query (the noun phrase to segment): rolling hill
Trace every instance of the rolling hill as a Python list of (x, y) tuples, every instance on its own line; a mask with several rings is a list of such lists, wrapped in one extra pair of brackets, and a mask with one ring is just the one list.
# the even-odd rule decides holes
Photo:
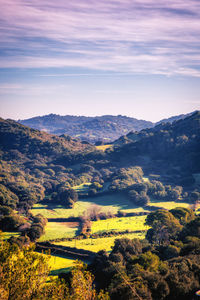
[(160, 124), (165, 123), (171, 123), (178, 120), (183, 119), (192, 114), (191, 112), (190, 114), (174, 116), (160, 121), (156, 123), (120, 115), (116, 116), (110, 115), (106, 115), (93, 117), (79, 116), (74, 116), (70, 115), (62, 116), (54, 114), (51, 114), (43, 116), (39, 116), (28, 119), (22, 120), (17, 121), (22, 124), (30, 127), (36, 129), (49, 133), (59, 135), (59, 136), (65, 134), (78, 138), (83, 141), (83, 140), (94, 143), (100, 141), (104, 143), (109, 143), (129, 133), (130, 132), (141, 131), (142, 129), (151, 128)]
[(146, 121), (119, 115), (119, 116), (106, 115), (98, 117), (71, 116), (69, 115), (63, 116), (52, 114), (44, 116), (36, 117), (25, 120), (18, 120), (18, 122), (27, 126), (53, 134), (60, 135), (66, 134), (84, 140), (91, 142), (103, 141), (104, 142), (110, 142), (116, 139), (132, 130), (136, 131), (140, 131), (144, 128), (149, 128), (153, 126), (153, 122)]

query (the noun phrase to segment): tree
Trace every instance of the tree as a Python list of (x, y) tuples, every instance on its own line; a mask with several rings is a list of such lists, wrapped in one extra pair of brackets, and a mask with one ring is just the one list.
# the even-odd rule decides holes
[(193, 191), (190, 196), (192, 203), (194, 203), (198, 201), (200, 201), (200, 192), (196, 191)]
[(173, 215), (172, 213), (166, 210), (160, 209), (158, 209), (158, 210), (149, 214), (146, 219), (146, 225), (152, 226), (152, 228), (147, 231), (147, 233), (146, 237), (150, 242), (154, 243), (163, 244), (168, 243), (171, 238), (175, 238), (177, 234), (181, 231), (182, 227), (179, 222)]
[(55, 200), (59, 202), (63, 205), (67, 207), (72, 208), (74, 204), (78, 199), (78, 195), (76, 191), (73, 189), (67, 189), (63, 187), (58, 191), (58, 192), (57, 196)]
[(8, 296), (4, 299), (14, 300), (31, 299), (31, 297), (37, 294), (42, 284), (46, 282), (49, 270), (46, 258), (43, 256), (33, 251), (33, 247), (25, 248), (22, 250), (19, 249), (16, 244), (10, 244), (5, 242), (0, 245), (0, 287), (4, 289), (4, 294)]
[(110, 256), (110, 257), (112, 261), (112, 256), (115, 254), (120, 253), (124, 259), (125, 260), (130, 260), (133, 255), (137, 255), (141, 253), (142, 251), (142, 245), (139, 239), (134, 239), (132, 240), (125, 238), (121, 239), (116, 239), (115, 242), (112, 252)]
[(88, 271), (86, 269), (87, 266), (83, 263), (79, 261), (77, 261), (74, 268), (72, 269), (70, 283), (70, 295), (69, 299), (74, 300), (109, 300), (110, 298), (106, 292), (105, 294), (102, 290), (98, 295), (96, 291), (93, 283), (94, 279), (93, 275)]
[(7, 215), (3, 216), (0, 220), (0, 229), (3, 231), (7, 231), (9, 232), (16, 231), (20, 225), (24, 223), (23, 219), (20, 216), (16, 215)]
[(9, 207), (15, 208), (17, 203), (19, 202), (19, 200), (17, 196), (6, 187), (4, 185), (0, 184), (0, 205), (11, 206)]
[(160, 263), (160, 260), (158, 256), (149, 251), (148, 252), (140, 254), (138, 258), (136, 258), (133, 262), (134, 264), (137, 263), (145, 270), (152, 272), (153, 271), (157, 271), (159, 267)]
[(184, 225), (189, 222), (195, 218), (195, 214), (194, 214), (193, 210), (189, 209), (189, 208), (178, 207), (174, 209), (171, 209), (170, 211), (174, 216), (176, 218), (179, 220), (180, 224)]
[(195, 219), (185, 225), (185, 226), (180, 234), (181, 238), (184, 239), (188, 236), (193, 236), (199, 238), (200, 236), (200, 216), (197, 216)]

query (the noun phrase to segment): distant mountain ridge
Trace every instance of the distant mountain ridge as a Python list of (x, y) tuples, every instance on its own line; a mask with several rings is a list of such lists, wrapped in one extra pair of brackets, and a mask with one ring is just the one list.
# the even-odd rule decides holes
[(180, 115), (171, 117), (167, 119), (164, 119), (156, 123), (153, 123), (149, 121), (141, 120), (134, 118), (120, 115), (116, 116), (110, 115), (97, 116), (93, 117), (68, 115), (62, 116), (54, 114), (51, 114), (43, 116), (39, 116), (28, 119), (22, 120), (17, 121), (22, 124), (30, 127), (36, 129), (52, 134), (61, 135), (66, 134), (79, 139), (94, 143), (98, 141), (102, 141), (106, 143), (112, 142), (117, 139), (128, 134), (130, 132), (140, 131), (144, 129), (151, 128), (157, 125), (168, 122), (171, 123), (174, 121), (182, 119), (192, 114), (191, 112), (190, 114)]
[(48, 114), (50, 115), (36, 117), (24, 120), (18, 120), (18, 122), (29, 127), (40, 130), (45, 131), (52, 134), (61, 135), (66, 134), (84, 140), (91, 142), (95, 142), (100, 140), (106, 142), (110, 142), (116, 139), (132, 130), (139, 131), (145, 128), (150, 128), (154, 126), (152, 122), (129, 117), (120, 115), (116, 116), (108, 115), (93, 117), (77, 116), (73, 116), (69, 115), (63, 116), (52, 114)]
[(175, 116), (170, 117), (165, 119), (163, 119), (155, 123), (155, 125), (158, 125), (164, 123), (169, 123), (167, 122), (172, 123), (175, 121), (177, 121), (185, 118), (190, 116), (196, 112), (198, 111), (193, 111), (193, 112), (186, 114), (182, 114)]

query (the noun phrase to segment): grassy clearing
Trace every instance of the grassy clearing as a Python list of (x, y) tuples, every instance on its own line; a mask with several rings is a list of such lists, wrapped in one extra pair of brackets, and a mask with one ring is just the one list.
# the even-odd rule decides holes
[(2, 232), (1, 238), (3, 239), (1, 240), (7, 240), (13, 236), (16, 237), (20, 236), (20, 233), (16, 232)]
[(35, 204), (31, 210), (33, 215), (40, 214), (47, 218), (62, 218), (75, 217), (82, 216), (89, 208), (95, 204), (102, 207), (101, 208), (103, 212), (108, 212), (117, 213), (118, 210), (122, 210), (128, 212), (138, 212), (145, 211), (143, 208), (135, 206), (132, 202), (129, 201), (128, 197), (122, 194), (115, 194), (111, 195), (104, 195), (97, 197), (92, 197), (85, 199), (81, 201), (77, 201), (72, 209), (67, 209), (60, 205), (49, 205)]
[(92, 203), (97, 205), (102, 206), (102, 211), (111, 211), (114, 213), (115, 213), (119, 210), (124, 210), (122, 211), (130, 212), (135, 211), (133, 212), (145, 211), (140, 207), (138, 207), (133, 204), (128, 198), (126, 195), (122, 194), (118, 193), (120, 194), (104, 195), (97, 197), (91, 197), (85, 200), (89, 200), (91, 204)]
[(127, 234), (116, 236), (108, 237), (104, 237), (95, 239), (91, 239), (91, 238), (79, 240), (67, 241), (56, 242), (53, 244), (59, 245), (73, 247), (75, 247), (79, 249), (89, 250), (90, 251), (97, 252), (101, 250), (111, 251), (114, 244), (115, 239), (122, 238), (127, 238), (131, 239), (135, 238), (144, 239), (145, 237), (145, 233), (127, 233)]
[(88, 191), (90, 186), (92, 183), (88, 183), (90, 182), (86, 183), (83, 183), (79, 185), (75, 186), (71, 187), (78, 192), (87, 192)]
[(107, 144), (109, 145), (102, 145), (96, 146), (97, 151), (98, 150), (105, 151), (105, 150), (113, 147), (113, 145), (111, 144)]
[(63, 206), (59, 205), (49, 205), (35, 204), (31, 210), (31, 211), (33, 215), (40, 214), (47, 218), (62, 218), (75, 217), (82, 216), (84, 212), (85, 211), (86, 211), (91, 204), (89, 203), (91, 202), (81, 201), (77, 201), (74, 206), (74, 208), (70, 209), (64, 208)]
[(143, 177), (143, 181), (146, 182), (150, 182), (148, 177)]
[(39, 242), (52, 240), (58, 238), (70, 238), (75, 236), (78, 229), (78, 224), (70, 222), (62, 222), (64, 223), (58, 222), (48, 222), (45, 228), (45, 234), (40, 237)]
[(117, 232), (127, 230), (135, 231), (140, 230), (147, 230), (149, 227), (145, 225), (144, 224), (146, 217), (147, 216), (136, 216), (134, 217), (125, 217), (102, 220), (97, 221), (93, 222), (92, 223), (91, 229), (91, 233), (99, 233), (109, 231), (115, 231)]
[(172, 201), (166, 202), (160, 202), (155, 200), (151, 200), (151, 203), (150, 201), (149, 206), (155, 206), (162, 207), (169, 210), (172, 209), (176, 208), (177, 207), (182, 207), (189, 208), (190, 204), (186, 202), (176, 202)]
[(58, 274), (63, 272), (67, 272), (69, 271), (72, 266), (73, 268), (74, 261), (73, 259), (61, 257), (61, 256), (50, 255), (42, 254), (42, 255), (46, 256), (48, 260), (48, 264), (50, 268), (50, 275), (58, 275)]

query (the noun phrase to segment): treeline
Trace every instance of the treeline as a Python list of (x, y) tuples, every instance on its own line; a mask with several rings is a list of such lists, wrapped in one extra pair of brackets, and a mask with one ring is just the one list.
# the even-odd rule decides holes
[(137, 184), (134, 184), (127, 189), (128, 196), (131, 201), (135, 204), (139, 206), (147, 206), (149, 203), (151, 198), (154, 199), (161, 201), (173, 201), (178, 202), (185, 201), (191, 204), (197, 204), (200, 199), (200, 193), (199, 189), (194, 187), (194, 188), (189, 191), (185, 191), (182, 186), (173, 186), (168, 184), (166, 185), (161, 182), (157, 180), (154, 180), (150, 181)]

